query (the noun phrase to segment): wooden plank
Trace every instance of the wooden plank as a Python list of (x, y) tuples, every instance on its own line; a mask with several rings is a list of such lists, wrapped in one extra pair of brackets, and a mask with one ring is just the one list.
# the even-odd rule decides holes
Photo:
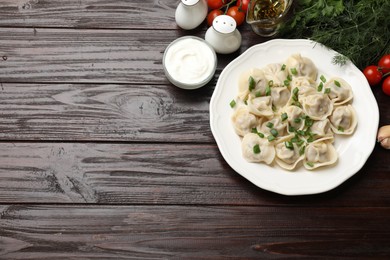
[(287, 197), (265, 191), (255, 186), (235, 172), (225, 163), (215, 145), (201, 144), (197, 145), (183, 144), (124, 144), (64, 143), (0, 143), (0, 203), (88, 203), (111, 204), (143, 204), (220, 205), (306, 205), (327, 206), (390, 206), (390, 180), (388, 176), (390, 167), (386, 162), (386, 150), (376, 147), (374, 154), (359, 173), (339, 187), (326, 193), (310, 196)]
[(87, 28), (112, 28), (135, 29), (143, 28), (158, 29), (177, 29), (174, 17), (175, 10), (179, 1), (135, 0), (130, 1), (122, 0), (69, 0), (65, 1), (57, 0), (44, 1), (36, 0), (0, 0), (0, 26), (5, 27), (9, 26), (14, 27), (64, 27)]
[(255, 207), (215, 207), (143, 206), (51, 206), (5, 205), (0, 207), (1, 212), (0, 233), (0, 250), (2, 259), (53, 259), (76, 258), (121, 259), (216, 259), (236, 257), (248, 259), (292, 257), (296, 258), (337, 257), (350, 257), (384, 259), (390, 256), (390, 228), (388, 221), (390, 214), (390, 208), (381, 208), (349, 207), (345, 208)]
[[(182, 31), (162, 30), (88, 30), (58, 29), (0, 28), (0, 82), (5, 83), (16, 82), (35, 83), (52, 82), (59, 83), (126, 83), (149, 84), (164, 84), (173, 86), (165, 77), (162, 65), (163, 54), (169, 43), (181, 36), (185, 35)], [(231, 55), (218, 55), (218, 70), (214, 78), (206, 87), (214, 86), (220, 72), (227, 64), (250, 46), (261, 40), (261, 39), (244, 37), (241, 49)], [(204, 37), (204, 33), (198, 32), (196, 36)]]
[(93, 140), (104, 141), (191, 142), (214, 142), (209, 125), (209, 103), (213, 88), (205, 87), (196, 91), (185, 91), (172, 86), (146, 85), (140, 86), (136, 85), (66, 84), (10, 84), (2, 83), (0, 87), (0, 140), (32, 140), (89, 141)]

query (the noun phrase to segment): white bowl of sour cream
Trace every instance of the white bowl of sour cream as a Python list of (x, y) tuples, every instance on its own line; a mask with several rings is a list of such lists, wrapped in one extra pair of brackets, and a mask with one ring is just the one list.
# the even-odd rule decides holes
[(197, 89), (207, 84), (213, 78), (217, 64), (217, 57), (214, 50), (206, 41), (201, 38), (193, 36), (185, 36), (175, 40), (169, 44), (164, 53), (163, 58), (163, 64), (165, 75), (171, 83), (180, 88), (187, 89)]

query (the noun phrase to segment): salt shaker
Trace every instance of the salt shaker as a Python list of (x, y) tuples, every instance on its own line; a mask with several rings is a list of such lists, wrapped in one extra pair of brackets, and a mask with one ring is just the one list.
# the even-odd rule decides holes
[(208, 8), (206, 0), (181, 0), (176, 10), (175, 14), (175, 18), (177, 25), (183, 29), (188, 30), (194, 29), (198, 26), (204, 21), (206, 17), (208, 12)]
[(205, 39), (214, 49), (217, 53), (224, 54), (228, 54), (233, 52), (239, 49), (241, 42), (242, 38), (240, 32), (236, 29), (237, 25), (235, 20), (231, 16), (225, 15), (221, 15), (216, 17), (213, 21), (212, 26), (207, 30), (205, 35)]

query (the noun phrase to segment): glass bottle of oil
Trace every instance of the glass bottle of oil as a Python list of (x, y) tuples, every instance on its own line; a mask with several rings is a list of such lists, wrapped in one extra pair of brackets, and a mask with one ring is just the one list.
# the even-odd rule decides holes
[(268, 37), (275, 35), (277, 33), (277, 29), (290, 8), (293, 0), (251, 0), (248, 8), (246, 21), (250, 24), (252, 28), (255, 33), (261, 36)]

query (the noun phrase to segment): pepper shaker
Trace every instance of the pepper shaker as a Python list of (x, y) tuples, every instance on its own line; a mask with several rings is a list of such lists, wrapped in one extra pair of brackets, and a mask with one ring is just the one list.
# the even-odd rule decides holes
[(188, 30), (194, 29), (202, 23), (205, 19), (207, 15), (208, 9), (206, 0), (181, 0), (176, 10), (175, 14), (175, 18), (177, 25), (183, 29)]
[(207, 30), (205, 35), (205, 39), (214, 49), (217, 53), (224, 54), (228, 54), (238, 50), (241, 44), (242, 38), (240, 32), (236, 29), (237, 25), (235, 20), (231, 16), (225, 15), (221, 15), (216, 17), (213, 21), (212, 26)]

